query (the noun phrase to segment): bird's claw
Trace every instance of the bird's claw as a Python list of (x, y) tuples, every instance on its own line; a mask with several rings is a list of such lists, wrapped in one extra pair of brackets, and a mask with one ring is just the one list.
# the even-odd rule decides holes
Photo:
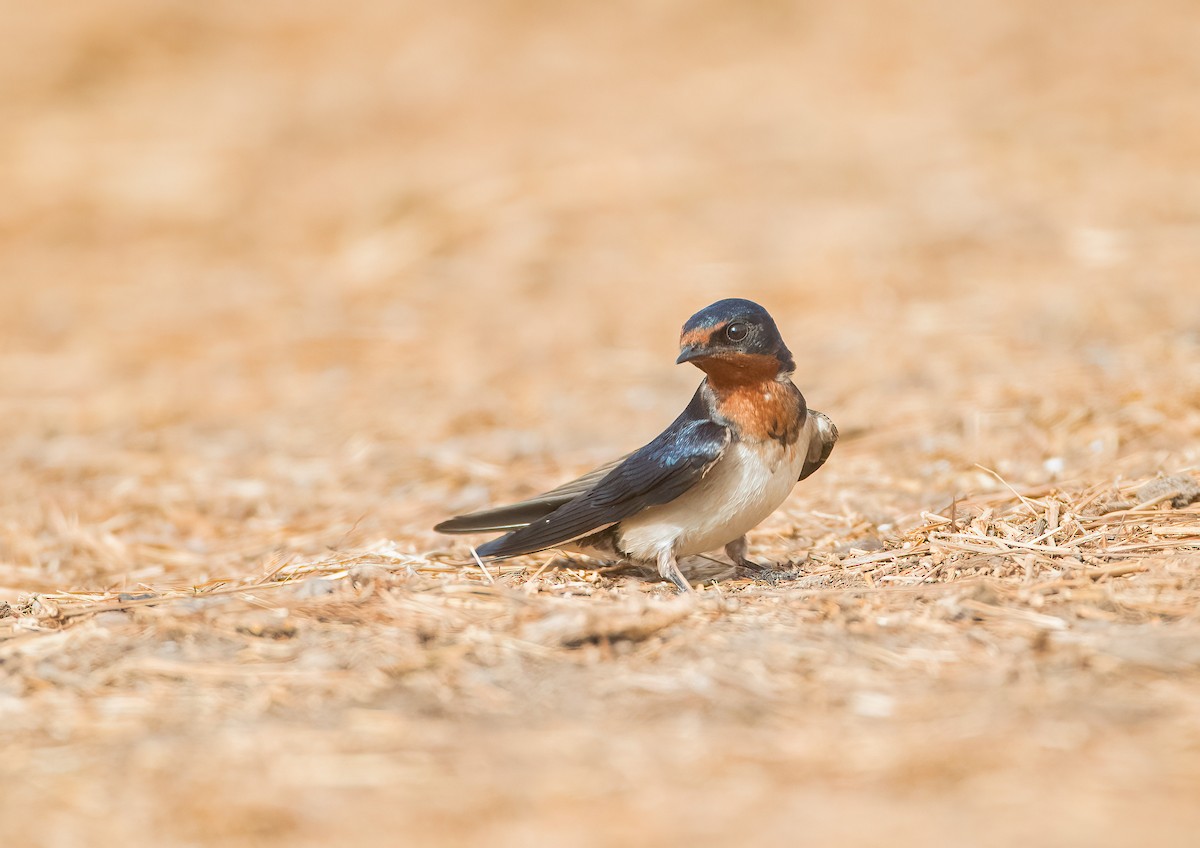
[(735, 563), (735, 572), (739, 573), (747, 573), (751, 575), (758, 575), (773, 569), (770, 565), (760, 563), (745, 559)]

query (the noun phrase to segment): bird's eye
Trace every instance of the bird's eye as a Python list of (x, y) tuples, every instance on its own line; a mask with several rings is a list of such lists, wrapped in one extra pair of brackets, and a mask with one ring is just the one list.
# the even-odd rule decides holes
[(737, 342), (745, 339), (748, 333), (748, 328), (745, 323), (735, 322), (728, 325), (725, 331), (725, 335), (730, 341)]

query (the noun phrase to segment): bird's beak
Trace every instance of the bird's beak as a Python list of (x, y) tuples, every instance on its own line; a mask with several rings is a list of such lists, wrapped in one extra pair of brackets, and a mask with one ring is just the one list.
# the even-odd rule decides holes
[(676, 364), (682, 364), (702, 357), (706, 355), (706, 351), (699, 345), (692, 344), (683, 347), (676, 361)]

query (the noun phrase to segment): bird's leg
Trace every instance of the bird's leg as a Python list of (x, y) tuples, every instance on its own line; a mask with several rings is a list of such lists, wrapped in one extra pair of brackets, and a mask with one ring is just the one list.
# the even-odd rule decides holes
[(657, 562), (658, 571), (662, 577), (671, 581), (683, 593), (690, 593), (694, 591), (691, 585), (682, 574), (672, 550), (668, 548), (659, 552)]
[(766, 571), (767, 567), (748, 559), (746, 555), (748, 547), (746, 536), (744, 535), (725, 545), (725, 552), (739, 569), (744, 569), (756, 572)]

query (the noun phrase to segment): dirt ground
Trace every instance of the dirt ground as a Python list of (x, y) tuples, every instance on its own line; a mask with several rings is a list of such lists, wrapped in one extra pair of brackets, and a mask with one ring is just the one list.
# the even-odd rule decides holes
[[(493, 3), (44, 1), (6, 10), (0, 95), (0, 836), (27, 845), (863, 845), (1195, 845), (1200, 822), (1200, 500), (1200, 18), (1191, 2), (803, 2)], [(795, 382), (844, 432), (829, 462), (751, 537), (754, 556), (777, 565), (763, 580), (737, 579), (720, 556), (689, 563), (699, 593), (684, 599), (648, 575), (546, 553), (479, 570), (465, 540), (432, 533), (439, 518), (545, 489), (650, 439), (687, 403), (700, 372), (673, 364), (679, 326), (695, 310), (723, 296), (753, 297), (772, 310), (799, 364)]]

